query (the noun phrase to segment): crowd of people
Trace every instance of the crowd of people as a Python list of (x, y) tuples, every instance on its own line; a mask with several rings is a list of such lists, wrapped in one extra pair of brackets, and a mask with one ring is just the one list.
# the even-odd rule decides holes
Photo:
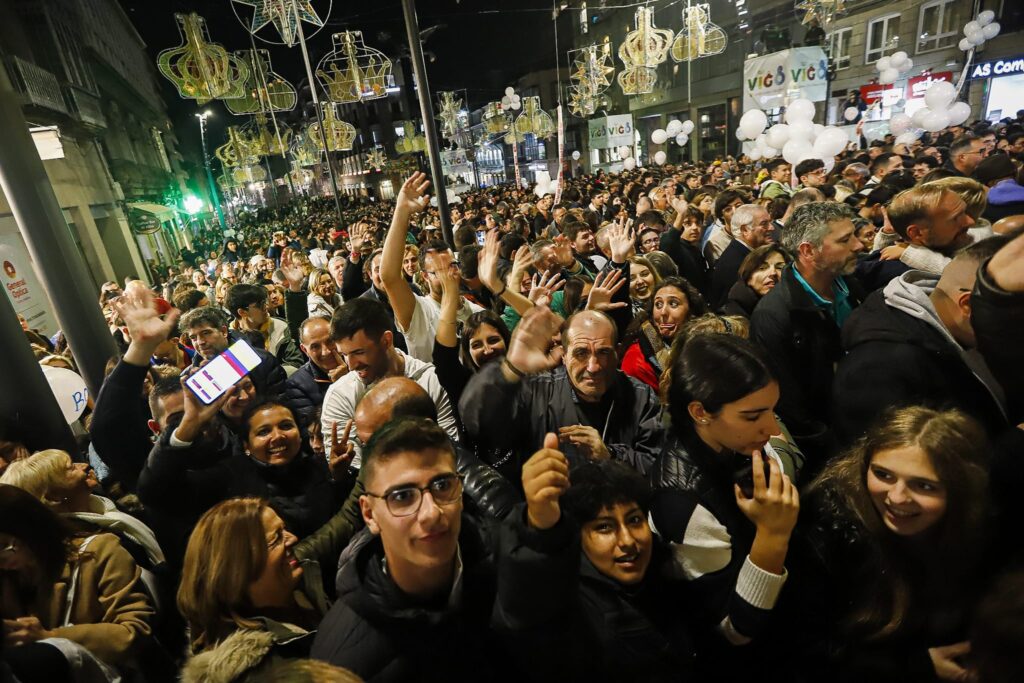
[[(908, 146), (887, 139), (851, 147), (833, 160), (732, 159), (565, 177), (558, 198), (508, 184), (470, 191), (450, 208), (453, 244), (444, 241), (425, 174), (408, 177), (392, 202), (346, 197), (340, 223), (332, 199), (306, 199), (234, 216), (228, 233), (202, 233), (156, 284), (106, 282), (98, 298), (120, 351), (83, 423), (82, 452), (28, 451), (13, 425), (0, 436), (0, 680), (291, 681), (850, 681), (1020, 681), (1024, 674), (1024, 574), (1017, 492), (1024, 484), (1024, 375), (1014, 339), (1024, 332), (1024, 117), (1016, 121), (952, 128)], [(251, 346), (259, 364), (213, 401), (204, 399), (186, 383), (240, 339)], [(75, 365), (67, 350), (26, 329), (41, 363)]]

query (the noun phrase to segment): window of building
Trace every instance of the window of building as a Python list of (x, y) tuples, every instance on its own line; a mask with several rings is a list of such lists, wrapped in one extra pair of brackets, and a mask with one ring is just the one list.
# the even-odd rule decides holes
[(866, 64), (872, 64), (889, 52), (893, 50), (893, 46), (898, 40), (900, 24), (900, 14), (891, 14), (872, 20), (868, 26), (865, 59)]
[(837, 71), (848, 68), (851, 66), (850, 41), (852, 34), (852, 27), (850, 28), (845, 28), (834, 31), (828, 36), (828, 53)]
[(964, 4), (956, 0), (933, 0), (921, 6), (919, 15), (917, 53), (928, 52), (948, 47), (957, 43), (959, 39), (959, 32), (966, 21)]
[(582, 34), (587, 34), (589, 29), (589, 16), (586, 2), (582, 2), (579, 12), (580, 32)]

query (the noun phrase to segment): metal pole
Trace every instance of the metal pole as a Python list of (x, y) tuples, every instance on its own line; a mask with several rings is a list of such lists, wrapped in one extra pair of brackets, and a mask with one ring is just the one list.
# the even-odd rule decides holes
[(442, 232), (445, 240), (453, 249), (455, 248), (441, 163), (440, 150), (434, 119), (430, 93), (420, 38), (420, 33), (414, 0), (402, 0), (405, 23), (420, 108), (423, 121), (432, 179), (435, 191)]
[(76, 457), (77, 448), (75, 439), (31, 349), (10, 300), (5, 296), (0, 296), (0, 345), (5, 350), (0, 356), (0, 375), (3, 379), (3, 389), (0, 393), (0, 418), (5, 426), (13, 429), (14, 433), (0, 434), (0, 438), (23, 443), (31, 452), (57, 447)]
[[(58, 201), (31, 137), (25, 120), (5, 70), (0, 69), (0, 130), (6, 131), (4, 141), (0, 146), (0, 183), (36, 268), (37, 273), (53, 304), (58, 321), (68, 340), (79, 370), (93, 396), (97, 396), (103, 382), (106, 361), (117, 355), (116, 345), (97, 303), (96, 293), (81, 253), (74, 242)], [(12, 383), (14, 393), (22, 392), (26, 387)]]
[(334, 200), (338, 217), (339, 229), (343, 224), (343, 220), (338, 187), (324, 128), (324, 123), (317, 92), (316, 82), (313, 75), (306, 45), (302, 23), (302, 19), (298, 18), (297, 25), (300, 45), (309, 84), (311, 96), (315, 105), (321, 140), (323, 144), (328, 166), (329, 173), (334, 195)]
[(227, 227), (211, 171), (205, 138), (205, 121), (207, 114), (204, 113), (200, 114), (195, 114), (200, 121), (201, 141), (204, 163), (209, 189), (222, 231)]

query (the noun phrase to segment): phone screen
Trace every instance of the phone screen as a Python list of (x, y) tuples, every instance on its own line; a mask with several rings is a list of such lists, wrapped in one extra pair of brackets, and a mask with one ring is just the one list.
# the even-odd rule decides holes
[(479, 231), (476, 233), (477, 237), (477, 244), (481, 246), (485, 244), (486, 238), (486, 231)]
[(232, 386), (238, 382), (261, 363), (261, 359), (247, 342), (239, 340), (188, 378), (185, 385), (205, 404), (211, 404)]

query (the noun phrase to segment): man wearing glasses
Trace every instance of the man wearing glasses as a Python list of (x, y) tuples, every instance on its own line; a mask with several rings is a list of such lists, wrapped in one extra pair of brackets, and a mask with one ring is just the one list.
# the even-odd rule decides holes
[(824, 163), (821, 159), (807, 159), (796, 165), (795, 174), (801, 189), (810, 187), (815, 188), (819, 187), (825, 184), (827, 176)]
[(971, 177), (977, 167), (985, 157), (986, 147), (984, 141), (973, 136), (964, 136), (955, 141), (950, 147), (949, 156), (943, 168), (950, 171), (961, 177)]
[[(310, 656), (349, 669), (366, 680), (472, 680), (507, 679), (509, 661), (498, 655), (497, 632), (490, 628), (493, 615), (503, 613), (493, 605), (499, 598), (492, 564), (493, 552), (486, 529), (463, 515), (463, 482), (456, 470), (456, 455), (447, 434), (427, 418), (395, 419), (374, 432), (364, 450), (363, 475), (366, 490), (358, 502), (367, 528), (354, 538), (340, 558), (337, 599), (320, 626)], [(540, 534), (565, 533), (558, 528)]]

